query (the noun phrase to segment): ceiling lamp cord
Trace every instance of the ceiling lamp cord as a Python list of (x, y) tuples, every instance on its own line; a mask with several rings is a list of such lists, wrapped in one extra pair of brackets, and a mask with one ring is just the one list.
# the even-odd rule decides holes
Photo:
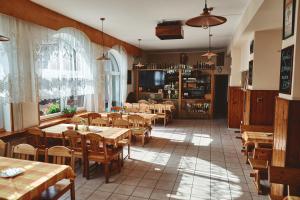
[[(141, 56), (139, 56), (139, 60), (138, 64), (134, 65), (139, 68), (144, 67), (144, 66), (141, 62), (141, 58), (142, 60)], [(142, 39), (138, 39), (139, 43), (139, 49), (141, 49), (141, 48), (140, 44)]]
[(102, 47), (102, 56), (100, 52), (100, 56), (101, 55), (98, 59), (97, 57), (97, 60), (106, 61), (111, 60), (106, 56), (104, 50), (105, 52), (105, 48), (104, 45), (105, 47), (104, 34), (104, 22), (105, 18), (100, 18), (100, 19), (102, 23), (101, 27), (101, 31)]

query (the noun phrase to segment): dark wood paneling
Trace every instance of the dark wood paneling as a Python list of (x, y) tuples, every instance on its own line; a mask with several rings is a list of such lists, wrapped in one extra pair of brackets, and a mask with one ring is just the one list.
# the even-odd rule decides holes
[(241, 88), (239, 87), (229, 87), (228, 106), (228, 127), (231, 128), (239, 128), (242, 120), (243, 120), (243, 111), (244, 101), (243, 92)]
[(244, 119), (243, 123), (246, 125), (261, 125), (272, 126), (274, 125), (275, 103), (275, 99), (277, 95), (278, 97), (278, 91), (268, 90), (247, 90), (246, 92), (244, 114)]
[(273, 125), (274, 123), (275, 103), (275, 99), (277, 95), (278, 97), (278, 91), (260, 90), (252, 90), (251, 93), (250, 114), (250, 124), (253, 125)]
[[(300, 136), (299, 132), (300, 128), (300, 101), (294, 101), (283, 99), (278, 97), (276, 100), (275, 119), (274, 141), (273, 152), (272, 165), (275, 166), (287, 167), (300, 168)], [(272, 184), (271, 191), (271, 195), (282, 195), (285, 193), (282, 185)], [(300, 195), (300, 193), (296, 193), (295, 191), (300, 191), (300, 188), (295, 188), (291, 187), (291, 192), (294, 194)]]
[[(65, 27), (72, 27), (77, 29), (85, 33), (89, 37), (91, 41), (102, 45), (102, 41), (100, 35), (102, 32), (98, 30), (58, 13), (27, 0), (0, 0), (0, 12), (14, 17), (46, 27), (51, 29), (58, 30)], [(105, 46), (109, 47), (113, 47), (115, 45), (122, 45), (126, 50), (128, 54), (136, 56), (141, 54), (141, 50), (138, 48), (130, 44), (104, 33)]]

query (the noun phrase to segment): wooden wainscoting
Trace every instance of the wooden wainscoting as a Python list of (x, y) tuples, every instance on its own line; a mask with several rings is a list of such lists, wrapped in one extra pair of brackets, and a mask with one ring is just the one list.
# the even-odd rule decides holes
[[(277, 97), (276, 102), (274, 132), (274, 141), (272, 161), (272, 165), (275, 166), (287, 167), (300, 168), (300, 114), (300, 101), (293, 101), (284, 99)], [(283, 196), (285, 192), (283, 185), (276, 184), (272, 184), (271, 189), (271, 194), (277, 196)], [(300, 188), (296, 188), (290, 187), (291, 192), (300, 191)], [(294, 194), (300, 195), (300, 192)]]
[(275, 104), (275, 99), (278, 95), (278, 91), (270, 90), (247, 90), (246, 93), (244, 113), (244, 119), (243, 123), (246, 125), (264, 125), (271, 126), (274, 124)]
[(244, 93), (241, 87), (229, 87), (228, 100), (228, 127), (231, 128), (240, 128), (241, 121), (243, 120), (243, 116), (244, 98)]

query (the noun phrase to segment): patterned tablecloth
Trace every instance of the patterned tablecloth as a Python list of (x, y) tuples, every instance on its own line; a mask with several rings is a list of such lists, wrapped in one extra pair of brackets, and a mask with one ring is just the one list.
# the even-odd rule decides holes
[[(89, 126), (89, 131), (83, 130), (85, 126), (79, 125), (78, 129), (80, 129), (78, 131), (80, 134), (95, 133), (105, 138), (105, 141), (110, 144), (115, 145), (121, 140), (129, 137), (131, 133), (130, 129), (121, 128), (109, 127), (105, 127)], [(59, 124), (41, 130), (46, 133), (46, 137), (51, 138), (62, 138), (62, 133), (68, 129), (66, 128), (71, 126), (74, 127), (76, 126), (72, 124)]]
[(39, 162), (22, 160), (4, 157), (0, 157), (0, 171), (9, 168), (21, 167), (21, 168), (25, 169), (25, 172), (13, 178), (0, 178), (0, 199), (6, 199), (10, 200), (15, 199), (28, 200), (38, 196), (46, 189), (50, 186), (54, 184), (63, 179), (75, 179), (75, 174), (70, 166), (45, 163)]

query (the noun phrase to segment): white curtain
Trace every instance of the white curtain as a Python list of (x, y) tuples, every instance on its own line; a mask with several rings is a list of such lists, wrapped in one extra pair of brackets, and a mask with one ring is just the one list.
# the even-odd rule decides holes
[(113, 49), (117, 50), (119, 55), (118, 58), (118, 62), (120, 73), (120, 83), (121, 81), (120, 87), (121, 105), (124, 105), (125, 101), (126, 103), (127, 91), (127, 82), (128, 64), (128, 56), (126, 50), (122, 46), (118, 45), (118, 46), (113, 47)]
[(0, 14), (0, 34), (9, 37), (10, 41), (0, 43), (0, 90), (1, 102), (9, 102), (13, 103), (26, 102), (31, 102), (36, 100), (35, 85), (36, 85), (34, 73), (34, 69), (32, 67), (32, 58), (33, 54), (32, 47), (33, 38), (31, 34), (31, 26), (30, 24), (5, 15)]
[(92, 49), (91, 42), (84, 34), (77, 30), (72, 28), (63, 28), (56, 33), (51, 37), (41, 43), (36, 51), (36, 57), (35, 61), (36, 71), (38, 72), (39, 84), (39, 89), (40, 99), (53, 99), (72, 96), (86, 95), (90, 95), (94, 93), (94, 82), (92, 60), (93, 58), (91, 53)]

